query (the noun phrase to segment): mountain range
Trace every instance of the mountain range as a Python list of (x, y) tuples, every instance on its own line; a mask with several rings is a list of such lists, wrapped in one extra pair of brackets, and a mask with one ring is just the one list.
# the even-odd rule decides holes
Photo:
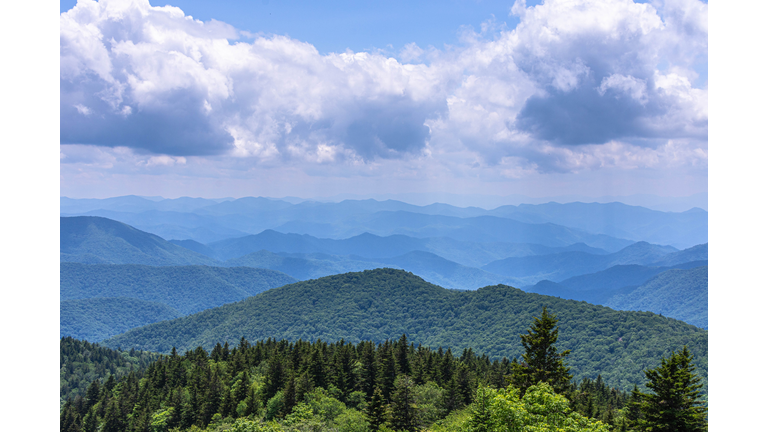
[[(568, 244), (574, 243), (573, 236), (583, 237), (583, 241), (591, 246), (605, 248), (612, 252), (636, 241), (666, 244), (682, 249), (707, 242), (708, 212), (695, 208), (682, 212), (667, 212), (618, 203), (558, 203), (507, 205), (488, 210), (477, 207), (459, 207), (438, 203), (420, 206), (393, 200), (347, 200), (336, 203), (312, 201), (291, 202), (260, 197), (230, 198), (211, 200), (199, 198), (155, 199), (127, 196), (101, 200), (60, 198), (60, 212), (62, 216), (91, 215), (118, 220), (168, 239), (184, 240), (189, 239), (204, 243), (258, 233), (268, 229), (327, 238), (346, 238), (367, 232), (379, 235), (405, 234), (417, 237), (453, 237), (458, 240), (472, 233), (485, 234), (482, 216), (517, 222), (491, 221), (496, 226), (515, 229), (524, 227), (533, 229), (526, 241), (514, 236), (506, 241), (548, 244), (531, 240), (547, 228), (535, 225), (552, 224), (569, 231), (570, 237), (563, 239)], [(486, 241), (471, 236), (470, 241)]]

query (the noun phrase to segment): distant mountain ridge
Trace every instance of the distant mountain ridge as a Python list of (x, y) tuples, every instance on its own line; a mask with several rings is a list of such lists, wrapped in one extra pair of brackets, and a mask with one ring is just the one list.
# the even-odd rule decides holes
[[(307, 200), (293, 203), (276, 199), (256, 197), (232, 199), (209, 200), (198, 198), (181, 198), (173, 200), (154, 200), (133, 196), (95, 200), (78, 200), (61, 197), (60, 215), (97, 215), (118, 220), (168, 239), (191, 239), (204, 243), (258, 233), (267, 229), (304, 234), (327, 238), (347, 238), (367, 231), (378, 235), (413, 234), (414, 227), (407, 228), (412, 232), (378, 231), (372, 216), (377, 213), (409, 213), (431, 216), (455, 217), (461, 219), (490, 216), (531, 224), (551, 223), (572, 229), (628, 240), (672, 245), (680, 249), (707, 242), (707, 211), (693, 209), (682, 212), (665, 212), (638, 206), (618, 203), (587, 203), (583, 202), (507, 205), (488, 210), (477, 207), (459, 207), (437, 203), (420, 206), (392, 200), (378, 201), (370, 199), (335, 202), (322, 202)], [(412, 236), (445, 236), (432, 233)], [(396, 221), (402, 217), (390, 214)], [(603, 246), (586, 242), (593, 246)]]
[[(61, 261), (94, 264), (137, 264), (159, 266), (199, 264), (218, 267), (245, 266), (283, 271), (300, 280), (383, 267), (399, 268), (414, 272), (429, 281), (452, 289), (469, 289), (501, 283), (521, 287), (546, 279), (558, 282), (573, 276), (602, 271), (614, 265), (627, 264), (660, 265), (707, 257), (706, 245), (683, 251), (670, 247), (638, 242), (613, 253), (581, 243), (560, 247), (554, 247), (531, 243), (477, 242), (447, 238), (417, 238), (404, 235), (381, 236), (365, 233), (346, 239), (319, 238), (305, 234), (286, 234), (269, 229), (259, 234), (216, 242), (206, 245), (190, 240), (175, 240), (170, 242), (122, 223), (99, 217), (61, 217)], [(502, 219), (484, 220), (485, 230), (489, 233), (498, 228), (491, 223)], [(507, 256), (480, 267), (481, 263), (499, 256)], [(449, 223), (456, 222), (457, 218), (446, 218)]]
[[(480, 268), (489, 272), (505, 276), (526, 280), (532, 283), (546, 279), (557, 282), (579, 275), (593, 273), (605, 270), (616, 265), (626, 265), (630, 264), (649, 265), (656, 264), (666, 256), (677, 251), (670, 246), (652, 245), (646, 242), (638, 242), (614, 253), (603, 255), (595, 255), (584, 252), (566, 252), (549, 255), (542, 255), (523, 257), (512, 257), (492, 262)], [(694, 256), (698, 257), (702, 255), (688, 253), (680, 256)]]
[[(191, 244), (192, 250), (210, 251), (208, 256), (222, 260), (237, 258), (261, 250), (266, 250), (276, 253), (322, 253), (341, 256), (354, 255), (370, 259), (390, 258), (418, 250), (430, 252), (457, 263), (474, 267), (493, 261), (499, 257), (523, 256), (572, 251), (583, 251), (598, 255), (609, 253), (602, 249), (590, 247), (583, 243), (577, 243), (562, 247), (551, 247), (529, 243), (505, 243), (501, 242), (485, 243), (469, 241), (461, 241), (446, 237), (434, 238), (416, 238), (404, 235), (379, 236), (368, 232), (344, 239), (319, 238), (306, 234), (284, 233), (271, 230), (266, 230), (258, 234), (211, 243), (207, 245)], [(183, 244), (179, 241), (172, 241), (183, 246), (189, 242)]]
[(618, 265), (600, 272), (573, 277), (558, 283), (546, 279), (523, 289), (528, 292), (603, 305), (618, 310), (650, 311), (684, 321), (702, 328), (708, 328), (707, 306), (708, 302), (707, 261), (686, 262), (673, 267), (653, 267), (634, 265)]

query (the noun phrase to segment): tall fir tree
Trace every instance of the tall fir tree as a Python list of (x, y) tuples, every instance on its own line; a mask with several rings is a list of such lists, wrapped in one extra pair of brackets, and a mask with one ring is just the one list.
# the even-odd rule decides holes
[(511, 383), (524, 391), (529, 387), (540, 382), (549, 383), (557, 393), (564, 393), (569, 387), (572, 376), (569, 372), (570, 368), (566, 366), (564, 359), (570, 354), (570, 350), (558, 352), (555, 344), (558, 338), (557, 317), (549, 312), (544, 306), (540, 317), (535, 317), (533, 323), (526, 333), (520, 336), (525, 351), (522, 357), (522, 362), (512, 364)]
[(632, 423), (641, 430), (649, 432), (698, 432), (707, 430), (707, 409), (701, 400), (700, 390), (703, 386), (701, 379), (695, 372), (695, 367), (692, 363), (692, 355), (688, 350), (686, 346), (679, 352), (673, 352), (669, 358), (662, 358), (660, 366), (654, 369), (646, 370), (645, 374), (649, 381), (645, 385), (653, 392), (649, 394), (633, 391), (634, 403), (639, 407), (640, 417)]
[(414, 384), (412, 379), (406, 375), (399, 375), (395, 382), (395, 387), (391, 398), (390, 411), (391, 423), (394, 430), (414, 432), (416, 428), (416, 411), (417, 407), (415, 403), (414, 392)]
[(380, 425), (384, 425), (387, 419), (386, 414), (386, 406), (383, 394), (380, 388), (377, 385), (374, 389), (372, 397), (367, 407), (366, 414), (368, 420), (372, 431), (377, 431)]

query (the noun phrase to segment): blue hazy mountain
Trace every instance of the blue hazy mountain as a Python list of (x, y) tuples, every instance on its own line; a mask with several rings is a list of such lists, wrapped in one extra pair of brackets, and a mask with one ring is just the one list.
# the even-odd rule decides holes
[(229, 238), (245, 236), (247, 232), (229, 228), (210, 218), (193, 213), (185, 212), (150, 210), (139, 213), (99, 209), (83, 213), (84, 216), (96, 216), (119, 221), (146, 232), (154, 234), (166, 239), (193, 239), (201, 243), (207, 243)]
[[(420, 206), (392, 200), (349, 200), (333, 203), (306, 200), (301, 202), (257, 197), (234, 199), (208, 200), (197, 198), (180, 198), (173, 200), (156, 200), (132, 196), (96, 200), (78, 200), (61, 197), (61, 215), (84, 215), (88, 213), (113, 218), (168, 239), (192, 239), (203, 243), (250, 234), (255, 234), (267, 229), (305, 234), (327, 238), (346, 238), (365, 232), (381, 235), (406, 234), (418, 237), (437, 237), (445, 235), (423, 234), (416, 235), (415, 231), (424, 231), (425, 227), (406, 226), (401, 228), (413, 232), (378, 231), (369, 226), (380, 219), (393, 216), (374, 215), (380, 213), (413, 213), (429, 216), (442, 216), (463, 219), (485, 216), (493, 216), (533, 224), (551, 223), (580, 231), (633, 241), (645, 241), (683, 248), (707, 242), (708, 213), (696, 208), (683, 212), (666, 212), (617, 203), (522, 204), (518, 206), (503, 206), (489, 211), (476, 207), (459, 207), (438, 203)], [(182, 218), (177, 214), (162, 217), (163, 212), (195, 214), (197, 218), (188, 217)], [(616, 251), (622, 246), (613, 248), (585, 242), (590, 245)], [(180, 223), (183, 229), (172, 227)]]
[(419, 238), (438, 237), (447, 237), (461, 241), (488, 242), (533, 243), (551, 247), (562, 247), (577, 243), (582, 243), (609, 251), (616, 251), (634, 242), (600, 234), (593, 234), (580, 230), (549, 223), (540, 223), (532, 224), (494, 216), (482, 216), (463, 218), (450, 216), (432, 215), (402, 211), (382, 211), (368, 215), (348, 218), (338, 223), (327, 223), (295, 221), (276, 227), (276, 231), (287, 233), (309, 234), (317, 237), (346, 238), (366, 232), (382, 236), (398, 234)]
[(565, 252), (557, 254), (507, 258), (493, 262), (481, 267), (484, 270), (509, 277), (519, 278), (534, 283), (546, 279), (555, 282), (559, 282), (574, 276), (598, 272), (613, 266), (632, 264), (649, 265), (658, 261), (677, 250), (669, 246), (652, 245), (646, 242), (638, 242), (614, 253), (603, 255), (596, 255), (584, 252)]
[(217, 261), (183, 247), (172, 244), (157, 236), (137, 229), (129, 225), (106, 218), (80, 216), (82, 217), (60, 217), (60, 260), (72, 262), (122, 264), (127, 263), (153, 265), (190, 265), (194, 264), (215, 265)]
[(566, 299), (584, 301), (594, 304), (607, 306), (619, 310), (628, 310), (649, 311), (678, 319), (703, 328), (707, 328), (707, 261), (695, 261), (677, 265), (677, 268), (630, 265), (619, 265), (600, 272), (572, 277), (559, 283), (548, 280), (542, 280), (532, 286), (524, 287), (524, 291)]
[(689, 269), (674, 269), (666, 271), (656, 276), (639, 287), (627, 293), (619, 293), (605, 302), (605, 306), (618, 310), (649, 311), (684, 321), (702, 328), (708, 329), (708, 265)]
[(588, 232), (638, 241), (670, 245), (683, 248), (708, 242), (708, 213), (701, 209), (695, 208), (682, 212), (661, 212), (637, 206), (631, 206), (617, 202), (604, 204), (576, 202), (564, 204), (554, 203), (537, 205), (523, 204), (517, 206), (503, 206), (492, 210), (489, 214), (531, 223), (551, 223), (584, 230)]
[(520, 285), (520, 281), (487, 272), (477, 268), (469, 267), (447, 260), (433, 253), (422, 251), (413, 251), (401, 256), (380, 260), (389, 267), (400, 268), (417, 275), (428, 282), (450, 289), (473, 290), (481, 287), (503, 283), (507, 285)]
[(319, 253), (311, 254), (277, 254), (263, 249), (240, 257), (227, 260), (223, 265), (230, 266), (243, 266), (268, 269), (279, 271), (299, 280), (307, 280), (337, 274), (385, 267), (387, 265), (367, 260), (362, 260)]
[[(344, 256), (353, 255), (370, 259), (389, 258), (405, 254), (412, 251), (425, 251), (469, 267), (477, 267), (502, 258), (556, 253), (568, 251), (582, 251), (597, 255), (609, 253), (602, 249), (590, 247), (583, 243), (577, 243), (563, 247), (552, 247), (528, 243), (507, 243), (499, 242), (485, 243), (455, 240), (447, 237), (429, 238), (418, 238), (402, 235), (379, 236), (369, 233), (365, 233), (345, 239), (335, 239), (319, 238), (305, 234), (283, 233), (272, 230), (266, 230), (260, 234), (225, 240), (205, 245), (215, 253), (207, 256), (223, 260), (228, 260), (262, 250), (266, 250), (277, 253), (321, 253)], [(195, 246), (197, 251), (204, 251), (199, 246)]]
[(708, 243), (705, 244), (697, 245), (690, 248), (663, 256), (660, 260), (656, 261), (653, 265), (658, 266), (676, 266), (680, 264), (696, 261), (708, 261)]

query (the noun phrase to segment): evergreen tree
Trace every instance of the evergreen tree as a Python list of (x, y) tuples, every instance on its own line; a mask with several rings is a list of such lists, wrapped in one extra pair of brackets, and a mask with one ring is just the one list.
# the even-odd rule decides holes
[(572, 376), (564, 362), (565, 357), (570, 354), (570, 349), (558, 353), (555, 344), (558, 338), (557, 320), (554, 314), (549, 314), (545, 306), (543, 307), (542, 316), (534, 318), (534, 322), (524, 335), (520, 335), (525, 352), (522, 356), (522, 362), (512, 364), (512, 374), (511, 378), (512, 384), (520, 388), (524, 391), (529, 387), (540, 382), (549, 383), (557, 393), (562, 393), (568, 389)]
[(471, 432), (489, 432), (493, 430), (493, 425), (491, 404), (494, 394), (494, 392), (487, 387), (480, 386), (475, 393), (475, 400), (469, 408), (470, 415), (468, 423), (468, 430)]
[(390, 405), (390, 416), (393, 429), (399, 431), (403, 430), (408, 431), (414, 431), (416, 427), (416, 412), (417, 408), (414, 397), (414, 384), (411, 378), (406, 375), (397, 376), (395, 383), (395, 388), (392, 395), (392, 401)]
[(377, 431), (380, 425), (384, 424), (386, 421), (386, 414), (384, 398), (383, 394), (378, 386), (374, 388), (374, 391), (370, 402), (368, 405), (366, 414), (372, 431)]
[(679, 352), (673, 352), (668, 359), (662, 358), (660, 366), (644, 372), (649, 381), (646, 385), (654, 393), (648, 394), (638, 393), (639, 399), (640, 419), (635, 423), (643, 430), (649, 432), (690, 432), (707, 430), (706, 409), (700, 399), (701, 379), (695, 374), (695, 367), (692, 363), (692, 356), (686, 346)]

